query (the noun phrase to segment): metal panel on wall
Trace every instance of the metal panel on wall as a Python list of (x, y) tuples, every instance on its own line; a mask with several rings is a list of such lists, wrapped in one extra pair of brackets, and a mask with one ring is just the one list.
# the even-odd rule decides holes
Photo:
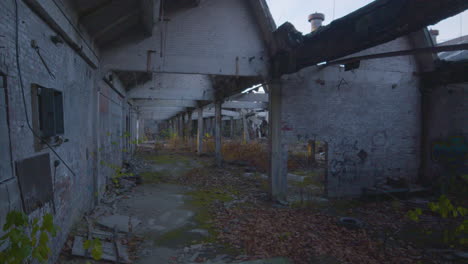
[(52, 181), (50, 163), (50, 157), (48, 153), (18, 161), (16, 163), (16, 170), (21, 190), (21, 194), (23, 198), (24, 208), (26, 213), (30, 213), (39, 208), (44, 206), (47, 202), (52, 202), (54, 197), (53, 194)]

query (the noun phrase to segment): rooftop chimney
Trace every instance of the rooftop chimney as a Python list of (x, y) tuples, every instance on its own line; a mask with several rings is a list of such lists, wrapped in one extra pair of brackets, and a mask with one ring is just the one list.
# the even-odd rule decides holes
[(434, 44), (437, 44), (437, 38), (439, 34), (439, 30), (431, 29), (429, 31)]
[(309, 15), (308, 20), (311, 24), (312, 32), (316, 31), (316, 30), (322, 26), (322, 23), (325, 19), (325, 15), (321, 13), (317, 13), (316, 11), (316, 13)]

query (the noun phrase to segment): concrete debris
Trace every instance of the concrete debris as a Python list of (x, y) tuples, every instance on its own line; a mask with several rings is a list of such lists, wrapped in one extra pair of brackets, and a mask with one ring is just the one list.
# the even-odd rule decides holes
[[(102, 242), (102, 260), (112, 261), (122, 263), (131, 263), (129, 256), (127, 247), (123, 246), (120, 242), (117, 242), (117, 253), (115, 249), (114, 243), (106, 242)], [(83, 237), (75, 236), (72, 251), (72, 255), (81, 257), (92, 258), (90, 251), (84, 248), (84, 244), (86, 240)], [(119, 259), (116, 257), (119, 256)]]
[(305, 176), (295, 175), (297, 174), (288, 173), (287, 177), (288, 181), (290, 181), (303, 182), (305, 178)]
[(98, 205), (100, 206), (96, 206), (93, 211), (90, 215), (91, 218), (95, 219), (99, 218), (103, 216), (112, 214), (113, 208), (109, 207), (110, 206)]
[(208, 231), (204, 229), (195, 229), (191, 230), (188, 232), (200, 234), (201, 235), (207, 237), (210, 235)]
[(460, 259), (468, 260), (468, 251), (456, 251), (452, 254), (454, 254), (454, 256)]
[(364, 227), (364, 222), (361, 221), (355, 218), (349, 217), (342, 217), (339, 219), (339, 223), (343, 226), (349, 229), (359, 229)]
[(112, 229), (115, 227), (119, 232), (123, 232), (126, 233), (130, 232), (130, 229), (134, 229), (136, 227), (141, 224), (141, 221), (133, 217), (132, 216), (131, 220), (129, 216), (119, 215), (112, 215), (110, 216), (105, 216), (98, 219), (97, 223), (105, 227)]
[(200, 252), (196, 252), (190, 259), (191, 262), (195, 262), (199, 256), (200, 254)]

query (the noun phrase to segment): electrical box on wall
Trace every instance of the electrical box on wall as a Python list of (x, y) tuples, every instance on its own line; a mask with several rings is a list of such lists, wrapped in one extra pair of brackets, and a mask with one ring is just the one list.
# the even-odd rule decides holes
[(44, 87), (37, 85), (32, 85), (32, 96), (33, 118), (33, 125), (42, 138), (48, 138), (65, 134), (64, 133), (64, 123), (63, 100), (62, 92), (54, 89)]

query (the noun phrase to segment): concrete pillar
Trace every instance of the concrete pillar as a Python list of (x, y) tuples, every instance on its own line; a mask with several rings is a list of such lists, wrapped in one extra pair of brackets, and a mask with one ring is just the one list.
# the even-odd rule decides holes
[(287, 167), (286, 150), (283, 150), (282, 145), (281, 113), (282, 109), (281, 97), (282, 89), (280, 80), (274, 80), (269, 85), (270, 96), (269, 94), (270, 130), (270, 176), (269, 174), (271, 197), (276, 202), (286, 201), (287, 191)]
[[(215, 133), (215, 117), (210, 117), (212, 118), (209, 118), (210, 129), (210, 133), (213, 137)], [(216, 109), (215, 110), (216, 112)]]
[(181, 138), (184, 142), (187, 137), (186, 131), (187, 133), (186, 125), (186, 121), (185, 123), (186, 118), (185, 118), (186, 116), (184, 112), (181, 116)]
[(198, 118), (197, 137), (197, 151), (198, 155), (201, 155), (203, 150), (203, 122), (203, 107), (202, 109), (201, 107), (197, 109), (198, 114)]
[(230, 117), (230, 138), (233, 139), (234, 139), (234, 118), (232, 117)]
[(177, 118), (178, 122), (178, 136), (179, 138), (183, 138), (183, 122), (182, 115), (179, 114)]
[(243, 139), (244, 143), (248, 143), (250, 141), (250, 137), (249, 133), (248, 124), (246, 116), (247, 111), (243, 110), (241, 112), (242, 116), (243, 126)]
[(171, 124), (171, 137), (176, 134), (176, 125), (175, 118), (173, 118), (170, 120)]
[(222, 147), (222, 134), (221, 136), (222, 130), (222, 101), (215, 101), (215, 116), (214, 120), (215, 140), (215, 153), (216, 163), (218, 167), (222, 166), (222, 155), (221, 151)]
[(191, 148), (192, 138), (192, 116), (193, 112), (192, 111), (188, 111), (187, 115), (186, 128), (186, 135), (187, 141)]
[(139, 138), (140, 140), (144, 140), (146, 136), (145, 131), (145, 124), (144, 119), (140, 119), (139, 126), (139, 135), (140, 133)]

